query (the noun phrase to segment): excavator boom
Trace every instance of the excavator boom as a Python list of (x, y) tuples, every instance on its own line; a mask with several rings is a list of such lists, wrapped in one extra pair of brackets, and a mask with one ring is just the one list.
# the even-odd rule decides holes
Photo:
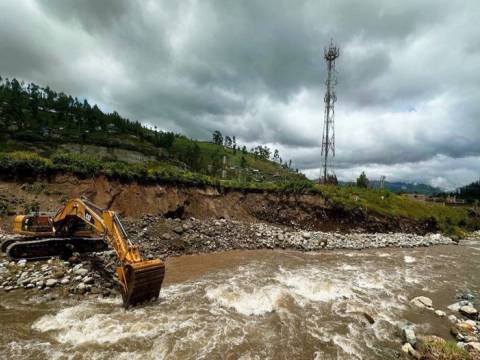
[(37, 216), (17, 216), (14, 222), (13, 229), (15, 233), (37, 238), (32, 240), (12, 242), (8, 244), (2, 244), (2, 249), (13, 258), (26, 258), (31, 259), (59, 255), (66, 249), (73, 249), (83, 252), (104, 250), (101, 244), (106, 244), (99, 238), (75, 236), (80, 234), (101, 236), (115, 251), (121, 263), (117, 269), (117, 273), (121, 286), (123, 301), (126, 308), (154, 298), (158, 298), (165, 271), (165, 264), (159, 259), (147, 260), (143, 258), (137, 246), (131, 243), (123, 226), (115, 212), (102, 209), (87, 200), (81, 199), (74, 199), (68, 201), (53, 217), (49, 218)]

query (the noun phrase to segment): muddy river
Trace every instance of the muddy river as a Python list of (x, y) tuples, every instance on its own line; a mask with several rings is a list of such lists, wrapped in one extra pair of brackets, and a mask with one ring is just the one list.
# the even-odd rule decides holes
[[(44, 303), (22, 290), (10, 293), (1, 293), (0, 318), (0, 351), (2, 358), (19, 359), (292, 359), (398, 359), (401, 342), (398, 326), (406, 321), (414, 322), (416, 333), (436, 334), (448, 338), (450, 325), (446, 318), (439, 318), (431, 311), (411, 308), (408, 299), (423, 294), (433, 300), (435, 308), (449, 312), (445, 307), (454, 302), (457, 294), (468, 290), (479, 298), (480, 280), (480, 243), (469, 242), (459, 246), (439, 246), (431, 248), (351, 251), (330, 251), (311, 253), (283, 251), (241, 251), (180, 257), (167, 261), (167, 276), (160, 300), (156, 303), (129, 311), (123, 310), (120, 298), (97, 300), (57, 300)], [(376, 321), (371, 325), (364, 316), (365, 311)]]

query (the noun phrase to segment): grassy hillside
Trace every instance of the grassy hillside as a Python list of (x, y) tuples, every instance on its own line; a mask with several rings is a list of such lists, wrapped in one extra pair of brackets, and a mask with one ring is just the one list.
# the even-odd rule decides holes
[[(193, 140), (181, 135), (148, 128), (135, 121), (131, 121), (122, 117), (117, 113), (104, 113), (95, 105), (91, 106), (86, 100), (82, 101), (71, 96), (32, 84), (21, 84), (16, 80), (4, 80), (0, 80), (0, 152), (15, 158), (28, 157), (27, 153), (34, 153), (56, 165), (60, 156), (72, 158), (80, 154), (83, 160), (89, 162), (88, 156), (110, 163), (116, 162), (119, 167), (132, 167), (133, 173), (144, 165), (130, 164), (149, 162), (145, 165), (148, 170), (154, 169), (182, 174), (186, 173), (197, 174), (200, 180), (204, 176), (211, 178), (242, 182), (264, 182), (281, 183), (304, 180), (304, 176), (285, 164), (264, 154), (251, 152), (239, 144), (228, 142), (213, 143)], [(11, 153), (19, 151), (27, 152), (22, 155)]]
[(436, 203), (415, 200), (399, 195), (394, 194), (388, 190), (379, 190), (367, 189), (356, 187), (341, 187), (325, 185), (315, 185), (315, 190), (327, 198), (335, 205), (347, 210), (354, 211), (360, 211), (376, 215), (395, 218), (401, 217), (424, 221), (431, 219), (437, 223), (440, 230), (445, 233), (463, 236), (463, 230), (471, 231), (480, 229), (480, 214), (476, 213), (471, 206), (446, 206)]

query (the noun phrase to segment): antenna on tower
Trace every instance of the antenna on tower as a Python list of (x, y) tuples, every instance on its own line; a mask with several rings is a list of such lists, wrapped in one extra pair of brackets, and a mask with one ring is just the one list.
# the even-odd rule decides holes
[(335, 142), (334, 119), (334, 104), (336, 101), (335, 86), (337, 82), (336, 77), (335, 64), (335, 60), (339, 57), (340, 53), (339, 48), (334, 43), (332, 39), (328, 49), (324, 48), (324, 57), (327, 64), (327, 68), (326, 91), (324, 99), (325, 106), (324, 117), (324, 122), (322, 140), (321, 158), (322, 162), (322, 173), (320, 177), (320, 182), (325, 184), (330, 183), (336, 183), (336, 177), (334, 172)]

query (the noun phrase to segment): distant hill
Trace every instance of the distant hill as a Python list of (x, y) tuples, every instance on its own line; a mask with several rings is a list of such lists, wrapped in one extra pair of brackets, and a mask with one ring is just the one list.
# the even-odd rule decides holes
[[(395, 193), (415, 193), (419, 194), (432, 195), (442, 193), (443, 191), (442, 189), (425, 184), (412, 183), (402, 182), (392, 182), (384, 181), (384, 188), (389, 190)], [(376, 180), (370, 180), (369, 185), (370, 188), (380, 188), (380, 181)], [(353, 182), (340, 182), (340, 185), (345, 186), (350, 186), (356, 184)]]
[(19, 159), (24, 162), (28, 156), (17, 152), (33, 153), (41, 157), (49, 169), (62, 167), (67, 163), (82, 170), (86, 163), (94, 164), (93, 168), (103, 167), (107, 164), (110, 172), (123, 167), (127, 174), (131, 169), (130, 165), (141, 164), (141, 169), (137, 166), (133, 171), (139, 174), (166, 171), (176, 176), (186, 176), (190, 179), (195, 179), (196, 174), (215, 179), (222, 179), (243, 182), (283, 182), (305, 180), (305, 176), (292, 168), (292, 163), (282, 160), (278, 152), (261, 145), (250, 150), (236, 142), (235, 135), (226, 136), (217, 131), (212, 134), (212, 141), (199, 141), (188, 138), (184, 135), (161, 131), (156, 128), (147, 128), (139, 122), (126, 119), (116, 112), (105, 113), (96, 105), (90, 105), (87, 100), (82, 99), (33, 84), (21, 83), (15, 79), (4, 79), (0, 78), (0, 154), (11, 154), (4, 161), (7, 165)]

